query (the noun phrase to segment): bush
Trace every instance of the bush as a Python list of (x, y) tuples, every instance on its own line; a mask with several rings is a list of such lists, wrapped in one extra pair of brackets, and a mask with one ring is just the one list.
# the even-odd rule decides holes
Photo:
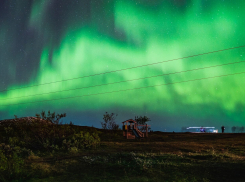
[(85, 131), (81, 131), (81, 127), (73, 125), (72, 123), (63, 125), (59, 124), (58, 120), (64, 115), (60, 116), (54, 120), (49, 120), (52, 122), (46, 122), (42, 119), (20, 119), (17, 121), (7, 123), (7, 122), (0, 125), (0, 136), (1, 140), (0, 149), (0, 181), (10, 181), (16, 179), (23, 179), (24, 176), (28, 178), (31, 174), (24, 166), (24, 159), (36, 157), (33, 152), (40, 156), (44, 156), (48, 153), (52, 155), (58, 152), (65, 152), (76, 153), (80, 150), (95, 147), (99, 144), (100, 140), (98, 133), (99, 133), (96, 129), (92, 128), (82, 129)]
[(0, 150), (0, 179), (3, 181), (9, 181), (14, 179), (18, 179), (22, 175), (23, 169), (22, 171), (24, 164), (24, 160), (20, 157), (18, 155), (19, 152), (17, 151), (13, 148), (8, 145), (0, 145), (2, 146)]
[(66, 151), (69, 151), (77, 149), (84, 149), (88, 148), (95, 147), (99, 144), (100, 140), (100, 139), (97, 133), (93, 133), (91, 134), (88, 132), (79, 131), (81, 132), (76, 134), (75, 134), (68, 140), (64, 139), (62, 143), (62, 149)]
[[(82, 132), (80, 127), (68, 124), (63, 125), (53, 124), (42, 122), (38, 120), (33, 120), (32, 122), (24, 121), (18, 122), (3, 127), (1, 134), (3, 137), (3, 142), (7, 143), (12, 146), (16, 147), (20, 147), (24, 149), (29, 149), (33, 151), (38, 151), (42, 152), (47, 151), (50, 153), (61, 151), (65, 152), (70, 151), (71, 147), (76, 147), (78, 150), (92, 147), (97, 145), (100, 141), (97, 130), (89, 128)], [(26, 157), (28, 152), (27, 150), (22, 150), (23, 156)]]

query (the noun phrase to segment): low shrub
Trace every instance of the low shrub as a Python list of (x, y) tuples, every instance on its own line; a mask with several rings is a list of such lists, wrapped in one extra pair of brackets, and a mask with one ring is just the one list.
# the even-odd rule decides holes
[(97, 133), (93, 133), (91, 134), (88, 132), (79, 131), (81, 132), (76, 134), (75, 134), (70, 138), (68, 140), (66, 139), (63, 140), (62, 145), (62, 149), (64, 149), (66, 151), (75, 150), (75, 148), (78, 149), (85, 149), (93, 147), (95, 147), (99, 144), (100, 140), (100, 139)]
[[(8, 123), (0, 125), (0, 139), (1, 137), (0, 146), (0, 181), (9, 181), (17, 179), (25, 179), (32, 174), (26, 170), (24, 163), (25, 159), (32, 159), (40, 156), (45, 157), (47, 154), (52, 156), (58, 154), (59, 152), (70, 153), (76, 153), (80, 150), (95, 147), (100, 143), (100, 138), (96, 129), (89, 129), (83, 128), (70, 124), (61, 125), (57, 122), (44, 122), (43, 120), (35, 119), (32, 121), (23, 119), (19, 122)], [(36, 155), (35, 157), (34, 152)]]
[(26, 148), (34, 151), (38, 151), (42, 152), (47, 151), (50, 153), (61, 151), (65, 152), (70, 151), (72, 147), (76, 147), (77, 150), (89, 148), (93, 147), (99, 144), (100, 140), (98, 133), (96, 129), (87, 131), (84, 128), (84, 131), (81, 131), (81, 128), (66, 124), (66, 125), (51, 124), (42, 122), (34, 121), (32, 122), (24, 122), (13, 124), (9, 126), (4, 127), (4, 131), (1, 133), (3, 138), (4, 138), (3, 142), (7, 143), (12, 146), (18, 146), (22, 148)]
[(11, 180), (20, 178), (21, 175), (22, 177), (23, 169), (22, 171), (24, 164), (24, 160), (18, 155), (20, 152), (19, 150), (8, 145), (3, 145), (2, 143), (0, 151), (0, 179), (5, 182), (5, 181), (9, 181)]

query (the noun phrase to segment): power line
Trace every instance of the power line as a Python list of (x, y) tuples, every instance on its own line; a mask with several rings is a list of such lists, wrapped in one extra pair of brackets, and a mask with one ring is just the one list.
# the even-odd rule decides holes
[(230, 63), (222, 64), (206, 67), (204, 67), (193, 69), (182, 71), (170, 73), (157, 75), (153, 76), (140, 78), (128, 80), (116, 82), (109, 83), (97, 85), (90, 86), (78, 88), (63, 90), (56, 91), (52, 92), (43, 93), (31, 95), (23, 96), (16, 97), (4, 99), (0, 99), (0, 101), (5, 100), (20, 98), (24, 98), (28, 97), (44, 95), (49, 94), (60, 93), (58, 92), (72, 91), (81, 89), (85, 89), (95, 87), (110, 85), (121, 83), (127, 82), (140, 80), (152, 78), (163, 76), (175, 74), (189, 72), (199, 70), (211, 68), (217, 67), (230, 65), (234, 64), (241, 63), (245, 62), (245, 61), (238, 61), (240, 62), (236, 62)]
[(161, 84), (149, 86), (135, 88), (129, 89), (120, 90), (108, 92), (106, 92), (91, 94), (78, 96), (70, 97), (56, 99), (52, 99), (48, 100), (37, 101), (22, 103), (15, 104), (1, 105), (2, 106), (18, 105), (23, 104), (28, 104), (41, 102), (52, 101), (60, 100), (65, 99), (69, 99), (82, 97), (91, 96), (107, 94), (117, 93), (118, 92), (129, 91), (138, 89), (142, 89), (147, 88), (159, 86), (168, 85), (180, 83), (184, 83), (194, 81), (209, 79), (222, 77), (236, 75), (240, 74), (244, 74), (245, 72), (241, 72), (239, 73), (235, 73), (231, 74), (221, 75), (210, 77), (196, 79), (183, 81), (177, 82), (168, 83), (164, 84)]
[(184, 59), (200, 56), (214, 53), (221, 52), (229, 50), (236, 49), (240, 48), (245, 47), (245, 45), (241, 45), (243, 46), (233, 47), (229, 48), (220, 50), (214, 51), (203, 53), (198, 54), (184, 57), (180, 58), (173, 59), (164, 61), (157, 62), (143, 65), (136, 66), (122, 69), (116, 70), (100, 73), (95, 74), (91, 75), (88, 75), (74, 78), (62, 80), (51, 82), (49, 82), (41, 84), (34, 85), (22, 87), (10, 89), (1, 90), (0, 92), (3, 92), (11, 90), (16, 90), (26, 88), (39, 86), (44, 85), (56, 83), (78, 79), (90, 77), (95, 76), (107, 74), (112, 73), (123, 71), (131, 69), (134, 69), (142, 67), (154, 65), (163, 63), (168, 62)]

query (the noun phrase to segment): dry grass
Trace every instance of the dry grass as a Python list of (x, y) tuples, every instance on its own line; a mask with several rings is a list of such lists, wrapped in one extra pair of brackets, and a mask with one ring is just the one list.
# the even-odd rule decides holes
[[(47, 182), (58, 181), (75, 181), (118, 181), (116, 182), (128, 181), (132, 182), (136, 181), (184, 181), (201, 181), (205, 182), (212, 181), (244, 181), (245, 177), (244, 171), (245, 167), (245, 134), (212, 134), (206, 133), (202, 134), (192, 133), (169, 133), (155, 132), (149, 133), (149, 138), (130, 140), (126, 140), (122, 135), (122, 131), (111, 131), (99, 130), (99, 134), (101, 141), (99, 147), (79, 151), (72, 153), (58, 153), (46, 155), (41, 155), (32, 153), (29, 157), (25, 159), (25, 167), (28, 172), (30, 182), (49, 181)], [(90, 130), (89, 127), (72, 126), (82, 130), (85, 129)]]
[[(245, 134), (213, 134), (173, 133), (149, 133), (149, 137), (141, 140), (127, 140), (122, 137), (122, 131), (107, 133), (100, 130), (101, 144), (99, 148), (80, 152), (75, 155), (63, 155), (55, 159), (52, 157), (43, 158), (44, 162), (37, 158), (35, 166), (39, 166), (39, 170), (45, 169), (43, 174), (38, 176), (41, 179), (35, 178), (29, 181), (122, 181), (205, 181), (244, 181), (245, 175), (243, 171), (245, 168), (244, 158), (245, 160)], [(32, 159), (32, 164), (36, 161)]]

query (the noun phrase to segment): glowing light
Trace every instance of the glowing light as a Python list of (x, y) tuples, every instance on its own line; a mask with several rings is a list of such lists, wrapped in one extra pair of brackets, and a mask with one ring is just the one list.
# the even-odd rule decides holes
[[(166, 60), (237, 46), (243, 45), (245, 38), (244, 14), (245, 4), (243, 0), (237, 0), (236, 3), (215, 1), (209, 4), (199, 0), (181, 5), (175, 4), (168, 1), (148, 1), (118, 0), (119, 1), (103, 2), (100, 10), (98, 4), (91, 3), (90, 14), (85, 16), (81, 6), (75, 6), (79, 16), (84, 15), (84, 23), (74, 17), (70, 16), (71, 10), (63, 17), (59, 37), (53, 38), (58, 32), (51, 26), (58, 25), (58, 21), (46, 23), (49, 9), (50, 3), (33, 3), (28, 22), (28, 32), (37, 31), (36, 37), (49, 34), (50, 39), (46, 38), (40, 45), (32, 44), (32, 39), (27, 39), (27, 44), (22, 44), (28, 49), (33, 46), (41, 49), (42, 55), (34, 58), (40, 60), (37, 70), (33, 71), (33, 75), (25, 82), (8, 85), (8, 89), (39, 84), (126, 68)], [(175, 122), (165, 122), (154, 123), (155, 127), (163, 124), (178, 127), (188, 119), (190, 125), (201, 125), (204, 120), (209, 125), (225, 123), (244, 124), (245, 113), (242, 109), (245, 105), (245, 90), (243, 85), (245, 77), (240, 75), (223, 78), (213, 79), (195, 82), (184, 83), (125, 92), (66, 100), (35, 104), (27, 104), (23, 106), (0, 106), (0, 112), (19, 114), (21, 108), (23, 113), (31, 108), (39, 111), (48, 108), (56, 110), (71, 110), (75, 112), (109, 110), (116, 108), (121, 112), (144, 113), (148, 112), (150, 116), (160, 116)], [(0, 93), (0, 99), (4, 99), (77, 88), (122, 81), (167, 73), (174, 72), (232, 62), (244, 61), (243, 57), (245, 48), (219, 53), (204, 55), (199, 57), (156, 65), (100, 76), (91, 77), (53, 84)], [(35, 97), (26, 97), (1, 101), (0, 105), (14, 104), (33, 101), (37, 101), (98, 93), (168, 83), (232, 73), (244, 71), (245, 62), (238, 65), (226, 66), (155, 78), (86, 89), (42, 95)], [(2, 52), (7, 52), (8, 56), (6, 63), (13, 59), (13, 52), (8, 52), (7, 48), (12, 46), (4, 46), (0, 46)], [(0, 29), (0, 41), (5, 40), (7, 27), (3, 26)], [(14, 63), (9, 63), (11, 75), (17, 72), (13, 67)], [(29, 70), (34, 69), (33, 65)]]

